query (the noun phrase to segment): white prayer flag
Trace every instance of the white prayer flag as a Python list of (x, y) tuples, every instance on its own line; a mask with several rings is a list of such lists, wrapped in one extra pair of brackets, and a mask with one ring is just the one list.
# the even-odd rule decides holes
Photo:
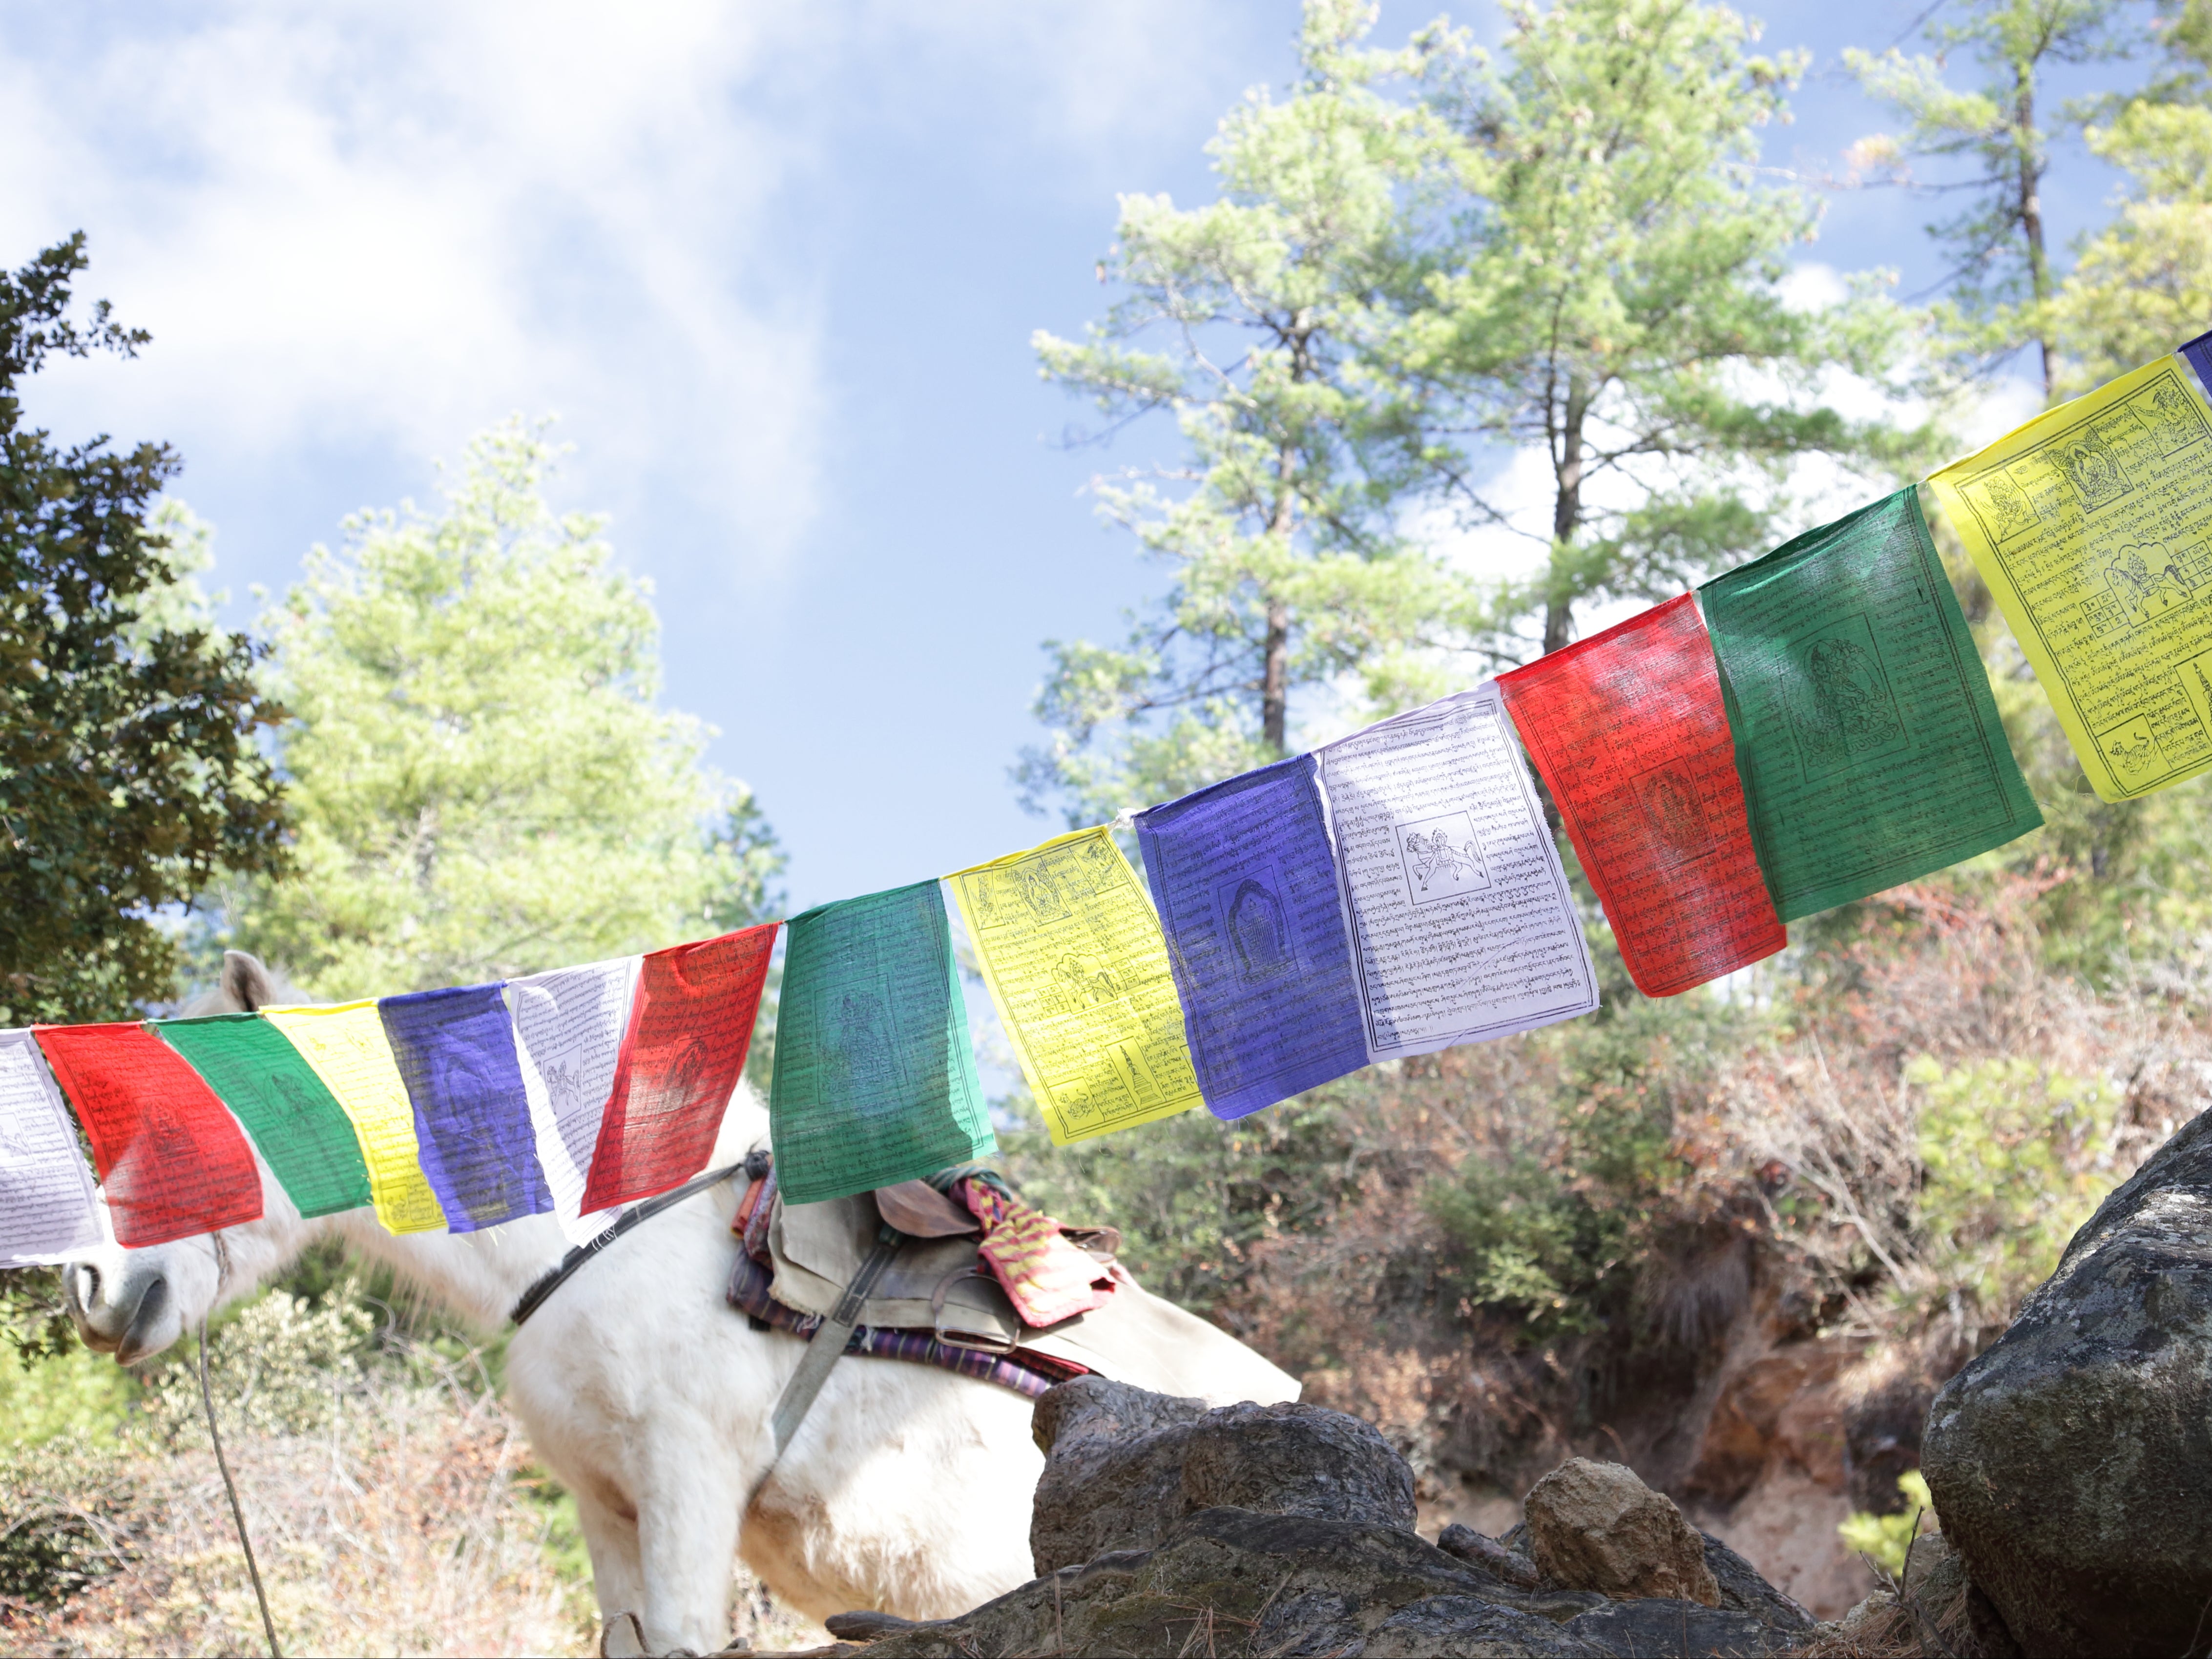
[(0, 1268), (49, 1264), (101, 1243), (103, 1232), (93, 1179), (78, 1144), (73, 1123), (30, 1030), (0, 1030)]
[(550, 971), (508, 981), (519, 1060), (540, 1158), (562, 1230), (573, 1243), (587, 1243), (614, 1224), (620, 1207), (582, 1216), (580, 1207), (605, 1108), (611, 1091), (642, 958), (634, 956), (588, 965)]

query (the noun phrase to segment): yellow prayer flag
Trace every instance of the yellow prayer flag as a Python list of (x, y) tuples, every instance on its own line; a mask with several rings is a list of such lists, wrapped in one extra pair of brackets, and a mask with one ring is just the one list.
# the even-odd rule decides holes
[(1064, 1144), (1178, 1114), (1201, 1103), (1163, 932), (1137, 877), (1104, 827), (1065, 835), (1028, 851), (963, 871), (949, 878), (988, 986), (1054, 1143)]
[(354, 1127), (368, 1174), (372, 1200), (383, 1227), (393, 1235), (434, 1231), (446, 1226), (446, 1216), (420, 1167), (413, 1108), (385, 1031), (375, 1000), (339, 1005), (264, 1009), (263, 1015), (291, 1042), (331, 1093)]
[(2025, 651), (2097, 793), (2108, 803), (2136, 798), (2212, 769), (2212, 407), (2191, 368), (2179, 357), (2165, 357), (2039, 417), (1929, 482)]

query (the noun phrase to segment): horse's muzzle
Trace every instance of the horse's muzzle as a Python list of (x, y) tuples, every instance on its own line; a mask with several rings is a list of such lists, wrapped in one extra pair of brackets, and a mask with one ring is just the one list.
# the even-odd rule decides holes
[(166, 1345), (158, 1333), (170, 1306), (171, 1292), (167, 1279), (157, 1272), (126, 1280), (118, 1287), (121, 1295), (103, 1300), (103, 1279), (100, 1268), (88, 1262), (73, 1262), (63, 1269), (65, 1304), (82, 1340), (93, 1350), (116, 1354), (118, 1362), (127, 1365)]

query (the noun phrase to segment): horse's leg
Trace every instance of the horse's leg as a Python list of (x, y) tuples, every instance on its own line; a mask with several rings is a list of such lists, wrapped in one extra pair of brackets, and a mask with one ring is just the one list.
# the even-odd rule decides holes
[(644, 1596), (644, 1620), (649, 1649), (658, 1653), (682, 1647), (703, 1655), (722, 1649), (729, 1637), (729, 1598), (733, 1578), (744, 1490), (740, 1469), (702, 1437), (684, 1436), (648, 1449), (641, 1481), (637, 1528)]
[[(605, 1635), (605, 1652), (616, 1655), (634, 1655), (646, 1652), (627, 1613), (642, 1620), (645, 1609), (644, 1578), (640, 1562), (639, 1534), (636, 1522), (615, 1512), (579, 1487), (574, 1491), (580, 1525), (592, 1567), (594, 1593)], [(608, 1621), (619, 1620), (619, 1628), (607, 1629)]]

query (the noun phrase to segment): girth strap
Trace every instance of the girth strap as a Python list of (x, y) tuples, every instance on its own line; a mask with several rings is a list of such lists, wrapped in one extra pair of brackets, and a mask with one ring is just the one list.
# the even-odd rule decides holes
[(532, 1283), (516, 1303), (509, 1319), (519, 1328), (561, 1285), (597, 1255), (635, 1226), (739, 1172), (746, 1166), (741, 1162), (702, 1175), (680, 1187), (638, 1206), (617, 1220), (611, 1228), (588, 1243), (570, 1249), (561, 1261)]
[(775, 1455), (779, 1458), (791, 1441), (838, 1358), (842, 1356), (859, 1323), (862, 1310), (878, 1279), (908, 1237), (886, 1224), (881, 1226), (875, 1246), (844, 1290), (834, 1309), (816, 1330), (799, 1365), (779, 1396), (771, 1419)]

